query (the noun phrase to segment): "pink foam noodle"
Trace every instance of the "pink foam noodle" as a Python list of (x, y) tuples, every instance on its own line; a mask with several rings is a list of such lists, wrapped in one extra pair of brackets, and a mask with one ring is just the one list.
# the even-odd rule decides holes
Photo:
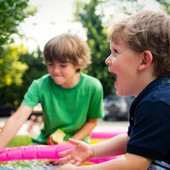
[(54, 145), (35, 145), (33, 146), (27, 146), (17, 147), (7, 148), (0, 150), (0, 162), (10, 161), (19, 160), (25, 160), (42, 159), (56, 159), (60, 158), (59, 154), (58, 153), (65, 150), (70, 149), (74, 146), (72, 146)]
[[(60, 158), (59, 152), (73, 148), (75, 146), (57, 145), (36, 145), (32, 146), (28, 146), (16, 147), (2, 149), (0, 152), (0, 162), (14, 161), (31, 160), (40, 160), (38, 159), (44, 160), (42, 159), (56, 160)], [(117, 158), (114, 156), (112, 157), (96, 158), (92, 158), (88, 160), (88, 162), (95, 163), (99, 163), (111, 160)]]
[[(39, 159), (44, 160), (42, 159), (56, 160), (60, 158), (59, 152), (61, 152), (72, 148), (76, 146), (70, 145), (33, 145), (31, 146), (25, 146), (17, 147), (5, 148), (1, 150), (0, 151), (0, 162), (14, 161), (27, 160), (32, 160)], [(94, 139), (94, 138), (101, 139), (110, 138), (114, 136), (122, 133), (126, 133), (125, 131), (111, 132), (97, 132), (93, 131), (91, 135), (91, 138)], [(88, 162), (95, 163), (99, 163), (111, 160), (116, 158), (114, 155), (113, 157), (95, 158), (88, 160)]]
[(95, 163), (96, 164), (104, 162), (117, 158), (117, 156), (112, 156), (110, 157), (106, 157), (96, 158), (92, 158), (88, 160), (88, 162)]
[(117, 135), (127, 133), (127, 131), (123, 130), (125, 131), (118, 131), (110, 132), (106, 132), (94, 131), (91, 133), (91, 137), (92, 139), (95, 138), (100, 139), (104, 139), (111, 138)]

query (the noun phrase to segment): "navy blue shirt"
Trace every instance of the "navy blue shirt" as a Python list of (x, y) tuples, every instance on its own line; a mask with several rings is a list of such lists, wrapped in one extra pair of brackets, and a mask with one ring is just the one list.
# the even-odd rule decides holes
[(149, 158), (153, 160), (163, 161), (170, 164), (170, 77), (159, 77), (148, 85), (136, 98), (133, 102), (130, 111), (130, 125), (128, 130), (128, 134), (130, 138), (127, 145), (127, 152)]

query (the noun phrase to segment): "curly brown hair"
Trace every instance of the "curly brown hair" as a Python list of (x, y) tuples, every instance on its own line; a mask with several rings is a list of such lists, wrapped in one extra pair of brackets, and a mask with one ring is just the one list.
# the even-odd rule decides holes
[(130, 48), (137, 52), (145, 52), (143, 51), (148, 50), (152, 53), (153, 57), (154, 71), (156, 76), (170, 76), (170, 17), (167, 15), (161, 12), (147, 11), (142, 11), (138, 13), (128, 17), (116, 23), (109, 27), (108, 32), (108, 37), (110, 41), (117, 43), (118, 39), (122, 38), (127, 43)]

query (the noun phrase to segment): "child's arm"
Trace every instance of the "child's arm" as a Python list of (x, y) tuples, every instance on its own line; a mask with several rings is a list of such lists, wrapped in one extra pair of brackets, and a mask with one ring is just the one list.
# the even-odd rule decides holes
[(98, 119), (89, 119), (79, 131), (71, 137), (72, 139), (81, 140), (82, 140), (91, 133), (94, 128), (96, 127)]
[(128, 153), (126, 153), (124, 157), (117, 158), (107, 162), (102, 163), (89, 166), (78, 166), (80, 165), (87, 160), (92, 157), (99, 157), (110, 155), (112, 152), (112, 155), (121, 154), (125, 149), (126, 144), (129, 139), (130, 138), (123, 135), (119, 135), (115, 137), (114, 137), (107, 141), (92, 145), (85, 144), (83, 141), (68, 140), (73, 144), (77, 146), (73, 149), (68, 150), (61, 153), (60, 152), (61, 156), (66, 156), (62, 158), (59, 161), (61, 164), (70, 163), (60, 167), (58, 170), (68, 170), (66, 169), (73, 170), (106, 170), (104, 169), (111, 170), (130, 170), (137, 170), (135, 169), (142, 170), (147, 170), (151, 162), (151, 160), (147, 158), (140, 156)]
[(1, 132), (0, 133), (0, 149), (4, 148), (8, 143), (16, 134), (23, 124), (27, 119), (32, 112), (32, 108), (31, 108), (27, 106), (20, 106), (14, 114), (13, 113), (6, 122)]
[(98, 144), (89, 145), (84, 142), (76, 140), (70, 139), (69, 140), (70, 143), (76, 146), (75, 148), (59, 153), (65, 158), (62, 158), (58, 161), (61, 163), (70, 163), (74, 162), (74, 164), (79, 165), (88, 159), (94, 157), (102, 157), (118, 155), (124, 154), (126, 151), (126, 146), (129, 139), (129, 135), (128, 137), (127, 134), (121, 134), (103, 142), (97, 143)]
[[(96, 119), (89, 119), (79, 131), (71, 137), (72, 139), (81, 140), (82, 140), (90, 134), (95, 127), (96, 125), (98, 120)], [(52, 135), (50, 135), (47, 142), (48, 145), (53, 145), (57, 143), (52, 140)], [(57, 144), (61, 144), (64, 145), (68, 145), (71, 144), (67, 141), (64, 141)]]
[(91, 165), (85, 166), (76, 166), (72, 164), (67, 164), (62, 166), (56, 169), (59, 170), (93, 170), (147, 170), (150, 164), (151, 164), (151, 160), (147, 158), (142, 157), (137, 155), (127, 153), (125, 157), (117, 158), (110, 161), (98, 164)]

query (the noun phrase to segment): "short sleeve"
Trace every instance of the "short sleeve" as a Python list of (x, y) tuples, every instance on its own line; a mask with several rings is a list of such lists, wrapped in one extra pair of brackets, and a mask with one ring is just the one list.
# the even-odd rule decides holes
[(24, 94), (24, 98), (21, 104), (22, 105), (26, 105), (31, 107), (32, 109), (37, 103), (38, 105), (39, 99), (39, 95), (38, 84), (36, 80), (34, 80), (28, 89), (25, 95)]
[(91, 96), (89, 108), (88, 114), (88, 118), (102, 118), (104, 115), (103, 100), (103, 88), (101, 84), (97, 79), (95, 85), (91, 90)]
[(168, 151), (170, 142), (170, 122), (169, 124), (170, 116), (170, 111), (169, 113), (170, 108), (169, 104), (166, 103), (162, 101), (148, 101), (143, 103), (139, 106), (136, 109), (134, 117), (134, 126), (130, 127), (129, 131), (130, 139), (127, 145), (127, 152), (135, 154), (153, 159), (157, 160), (161, 160), (164, 158)]

